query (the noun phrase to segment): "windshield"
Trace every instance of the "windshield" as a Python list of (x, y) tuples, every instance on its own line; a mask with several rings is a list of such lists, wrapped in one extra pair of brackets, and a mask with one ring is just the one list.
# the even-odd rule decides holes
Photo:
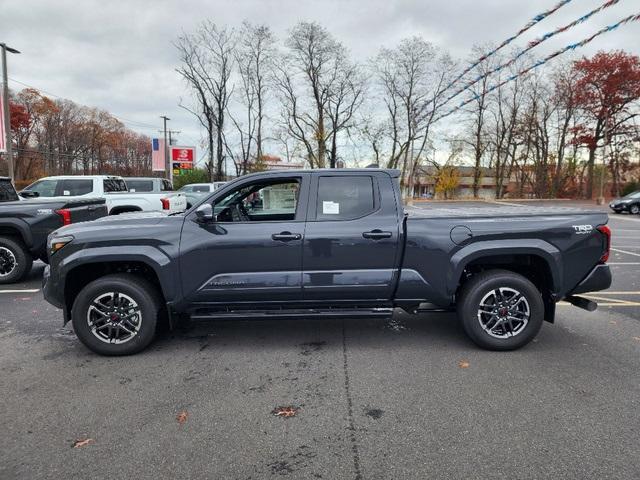
[(640, 198), (640, 191), (635, 191), (623, 197), (623, 198), (627, 199), (631, 199)]

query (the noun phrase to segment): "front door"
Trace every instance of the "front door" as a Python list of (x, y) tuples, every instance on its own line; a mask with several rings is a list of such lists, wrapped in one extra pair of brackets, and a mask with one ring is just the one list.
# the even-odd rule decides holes
[(306, 208), (309, 186), (309, 176), (305, 174), (238, 183), (234, 188), (221, 190), (213, 199), (215, 221), (203, 223), (192, 212), (185, 221), (181, 239), (180, 268), (184, 294), (187, 300), (201, 304), (213, 304), (272, 303), (301, 300), (302, 296), (301, 277), (302, 244), (304, 236)]
[(344, 172), (339, 174), (314, 176), (303, 249), (303, 288), (305, 301), (331, 302), (336, 301), (386, 301), (391, 298), (398, 261), (399, 218), (396, 208), (396, 201), (391, 177), (386, 172), (374, 172), (370, 174)]

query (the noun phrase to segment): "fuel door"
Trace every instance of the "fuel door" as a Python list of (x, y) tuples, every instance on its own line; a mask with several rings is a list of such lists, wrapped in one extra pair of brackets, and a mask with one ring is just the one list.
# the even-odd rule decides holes
[(466, 226), (462, 225), (458, 225), (453, 227), (450, 233), (450, 237), (453, 243), (457, 245), (461, 245), (462, 244), (473, 237), (473, 232)]

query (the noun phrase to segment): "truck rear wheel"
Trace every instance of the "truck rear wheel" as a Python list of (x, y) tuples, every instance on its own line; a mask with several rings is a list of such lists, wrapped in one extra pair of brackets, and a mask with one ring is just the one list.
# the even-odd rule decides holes
[(72, 321), (75, 333), (83, 344), (95, 353), (112, 356), (134, 354), (146, 348), (154, 338), (159, 310), (162, 301), (155, 287), (141, 277), (130, 274), (112, 274), (95, 280), (82, 289), (75, 299), (72, 309)]
[(6, 284), (19, 282), (30, 272), (33, 262), (33, 257), (24, 245), (17, 239), (9, 237), (0, 237), (0, 284)]
[(473, 276), (463, 287), (457, 305), (458, 317), (467, 335), (480, 347), (492, 350), (511, 350), (519, 348), (530, 342), (538, 333), (543, 323), (544, 307), (542, 295), (533, 283), (523, 276), (507, 270), (489, 270)]

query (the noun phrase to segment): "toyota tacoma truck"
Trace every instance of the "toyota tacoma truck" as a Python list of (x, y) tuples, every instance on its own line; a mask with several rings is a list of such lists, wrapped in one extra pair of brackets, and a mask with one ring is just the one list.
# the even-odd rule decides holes
[(66, 199), (62, 200), (48, 199), (20, 201), (9, 178), (0, 176), (0, 284), (5, 284), (19, 282), (29, 273), (34, 259), (41, 259), (47, 262), (47, 251), (46, 246), (48, 234), (62, 226), (78, 222), (90, 221), (106, 215), (107, 212), (104, 199)]
[(590, 311), (598, 305), (578, 294), (609, 288), (612, 277), (607, 263), (611, 234), (606, 213), (565, 208), (493, 207), (457, 209), (439, 208), (403, 208), (397, 170), (380, 169), (338, 169), (255, 173), (229, 182), (184, 213), (172, 215), (142, 214), (125, 218), (109, 217), (82, 225), (64, 227), (51, 234), (48, 241), (50, 262), (43, 279), (44, 298), (63, 310), (64, 323), (71, 320), (77, 337), (92, 351), (109, 356), (140, 352), (152, 341), (160, 317), (171, 325), (184, 317), (201, 320), (289, 317), (366, 317), (389, 316), (396, 307), (412, 313), (436, 310), (456, 310), (465, 333), (482, 348), (506, 351), (523, 346), (535, 338), (544, 320), (553, 322), (557, 302), (563, 300)]

